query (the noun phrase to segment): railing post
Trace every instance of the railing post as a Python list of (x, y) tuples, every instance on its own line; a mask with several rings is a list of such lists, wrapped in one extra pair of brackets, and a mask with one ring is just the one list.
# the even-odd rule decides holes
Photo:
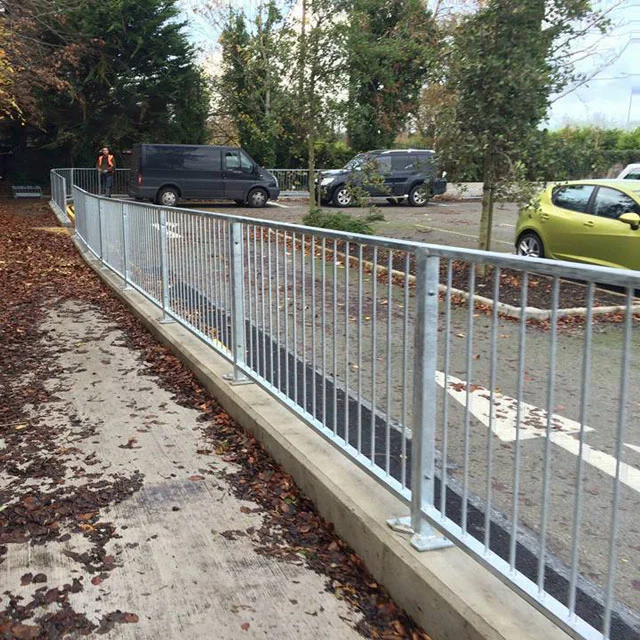
[(234, 369), (232, 373), (224, 377), (236, 384), (241, 384), (250, 382), (240, 367), (245, 364), (246, 344), (246, 328), (244, 308), (244, 263), (242, 233), (242, 223), (235, 222), (231, 224), (230, 244), (231, 268), (231, 323), (232, 345)]
[(160, 227), (161, 249), (161, 266), (162, 288), (162, 302), (163, 316), (160, 322), (165, 324), (173, 322), (173, 318), (169, 315), (168, 311), (170, 306), (169, 293), (169, 280), (168, 257), (167, 232), (167, 212), (163, 208), (160, 212)]
[(122, 222), (123, 252), (123, 258), (124, 290), (128, 290), (132, 288), (129, 283), (130, 279), (129, 274), (129, 240), (128, 217), (128, 213), (129, 205), (125, 202), (122, 206), (122, 214), (121, 218)]
[(439, 260), (438, 256), (429, 256), (427, 249), (419, 248), (416, 251), (416, 316), (415, 335), (412, 442), (412, 480), (411, 527), (413, 531), (411, 545), (419, 551), (441, 548), (452, 544), (432, 528), (421, 515), (424, 506), (434, 506), (435, 486), (435, 456), (437, 393), (436, 381), (438, 334), (438, 304)]

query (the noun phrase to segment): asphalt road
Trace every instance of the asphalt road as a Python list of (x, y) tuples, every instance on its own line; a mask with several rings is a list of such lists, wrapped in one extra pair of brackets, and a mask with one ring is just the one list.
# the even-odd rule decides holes
[[(343, 437), (348, 428), (348, 441), (373, 459), (395, 479), (410, 482), (411, 435), (406, 417), (411, 415), (412, 342), (405, 341), (405, 310), (408, 337), (414, 327), (413, 297), (406, 309), (403, 289), (378, 285), (364, 273), (360, 298), (357, 271), (330, 263), (325, 269), (326, 284), (323, 288), (320, 261), (275, 244), (273, 238), (248, 258), (252, 277), (247, 279), (249, 358), (266, 379)], [(453, 307), (451, 314), (449, 384), (438, 400), (438, 441), (440, 472), (445, 458), (448, 484), (447, 509), (452, 519), (460, 521), (465, 481), (469, 500), (469, 526), (474, 536), (484, 535), (482, 516), (490, 493), (492, 513), (492, 548), (502, 555), (507, 551), (514, 504), (514, 461), (518, 447), (520, 460), (517, 565), (535, 578), (546, 438), (539, 426), (546, 420), (550, 333), (534, 326), (526, 329), (523, 400), (529, 406), (524, 413), (525, 430), (517, 446), (513, 425), (518, 386), (518, 324), (501, 318), (497, 329), (498, 361), (494, 390), (500, 394), (495, 427), (491, 436), (483, 412), (490, 389), (490, 317), (476, 313), (470, 317), (466, 307)], [(565, 329), (559, 334), (555, 394), (552, 405), (554, 432), (550, 442), (551, 470), (546, 572), (556, 597), (565, 601), (570, 570), (580, 412), (585, 411), (589, 460), (584, 464), (579, 540), (578, 569), (583, 577), (578, 603), (580, 614), (600, 615), (590, 598), (606, 583), (608, 534), (610, 525), (622, 342), (620, 325), (594, 326), (590, 378), (583, 386), (584, 328)], [(620, 612), (628, 625), (619, 620), (612, 638), (638, 638), (638, 615), (624, 609), (640, 611), (639, 579), (640, 547), (638, 543), (640, 503), (640, 405), (632, 394), (627, 410), (627, 430), (624, 442), (616, 595), (622, 604)], [(474, 248), (478, 229), (480, 202), (434, 203), (424, 209), (381, 205), (386, 220), (376, 227), (381, 235)], [(201, 246), (196, 268), (186, 262), (182, 251), (175, 252), (173, 297), (177, 306), (189, 300), (201, 309), (192, 320), (201, 327), (229, 302), (210, 284), (226, 266), (210, 262)], [(222, 212), (299, 223), (305, 211), (304, 203), (286, 201), (259, 211), (218, 203), (210, 209)], [(506, 205), (498, 210), (495, 222), (495, 249), (510, 251), (516, 215), (515, 206)], [(194, 246), (195, 242), (180, 225), (173, 227), (175, 245)], [(444, 310), (441, 306), (438, 369), (444, 371)], [(217, 335), (226, 342), (227, 314), (217, 313)], [(639, 388), (640, 368), (631, 363), (629, 389)], [(632, 354), (640, 353), (640, 334), (634, 330)], [(488, 482), (487, 450), (492, 445), (492, 474)], [(443, 425), (448, 424), (446, 457), (443, 453)], [(262, 308), (276, 308), (273, 320), (262, 315)], [(467, 337), (472, 327), (471, 353), (467, 354)], [(404, 422), (407, 438), (405, 447), (400, 433)], [(368, 409), (372, 404), (379, 408), (374, 417)], [(468, 388), (471, 400), (466, 413)]]
[[(375, 223), (376, 234), (401, 239), (469, 248), (477, 248), (481, 204), (479, 200), (451, 201), (443, 200), (433, 201), (426, 207), (412, 207), (407, 204), (392, 206), (383, 199), (374, 202), (386, 220)], [(227, 202), (203, 203), (186, 203), (184, 207), (207, 210), (213, 210), (230, 214), (299, 224), (308, 210), (308, 202), (304, 200), (284, 198), (275, 203), (269, 203), (264, 209), (251, 209)], [(494, 215), (493, 251), (514, 252), (514, 231), (518, 213), (516, 205), (509, 203), (497, 204)], [(368, 210), (354, 207), (344, 211), (356, 217), (367, 215)], [(329, 207), (328, 211), (338, 211)]]

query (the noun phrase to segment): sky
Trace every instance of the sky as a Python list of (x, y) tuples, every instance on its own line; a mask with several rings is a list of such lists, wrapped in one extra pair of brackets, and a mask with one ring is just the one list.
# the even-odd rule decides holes
[(611, 126), (630, 127), (640, 127), (640, 0), (625, 0), (621, 2), (605, 1), (600, 3), (603, 9), (614, 7), (610, 14), (611, 30), (604, 36), (592, 36), (575, 44), (576, 51), (588, 46), (592, 48), (587, 58), (577, 63), (576, 69), (590, 76), (605, 65), (587, 84), (556, 100), (551, 109), (549, 123), (552, 128), (568, 123), (591, 123)]
[[(640, 127), (640, 0), (597, 0), (593, 3), (602, 10), (607, 11), (611, 22), (610, 30), (604, 35), (597, 33), (588, 34), (575, 42), (576, 70), (589, 78), (587, 82), (554, 98), (550, 111), (547, 125), (552, 129), (568, 124), (591, 124), (620, 127)], [(209, 71), (215, 71), (218, 58), (212, 45), (217, 39), (217, 31), (206, 21), (198, 18), (197, 8), (207, 3), (227, 6), (231, 5), (248, 9), (254, 8), (259, 0), (181, 0), (191, 23), (190, 35), (195, 44), (208, 50), (206, 65)], [(425, 0), (431, 8), (440, 1), (440, 7), (447, 5), (447, 0)], [(449, 0), (449, 4), (465, 3), (469, 0)]]

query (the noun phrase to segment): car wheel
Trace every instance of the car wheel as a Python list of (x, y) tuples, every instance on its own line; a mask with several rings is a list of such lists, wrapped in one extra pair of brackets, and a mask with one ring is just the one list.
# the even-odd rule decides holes
[(239, 206), (244, 206), (245, 204), (245, 200), (239, 199), (235, 199), (234, 202)]
[(523, 256), (538, 258), (544, 258), (544, 247), (541, 238), (534, 232), (529, 231), (522, 234), (519, 238), (517, 244), (517, 254)]
[(260, 208), (265, 207), (268, 199), (267, 193), (263, 189), (257, 188), (249, 192), (247, 199), (248, 207), (255, 208)]
[(411, 206), (418, 207), (425, 206), (428, 204), (430, 197), (430, 193), (427, 186), (423, 184), (420, 184), (413, 187), (409, 193), (408, 200)]
[(353, 201), (353, 197), (350, 191), (346, 185), (342, 185), (337, 187), (334, 191), (331, 199), (334, 206), (339, 207), (349, 207)]
[(175, 188), (170, 187), (159, 190), (156, 200), (157, 204), (172, 207), (176, 205), (179, 198), (179, 194)]

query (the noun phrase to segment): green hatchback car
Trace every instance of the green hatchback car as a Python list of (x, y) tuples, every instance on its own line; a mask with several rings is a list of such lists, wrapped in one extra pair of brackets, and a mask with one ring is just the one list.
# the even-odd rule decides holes
[(540, 257), (582, 262), (603, 266), (640, 270), (640, 180), (582, 180), (554, 184), (545, 189), (535, 204), (524, 208), (520, 213), (516, 228), (515, 243), (517, 254), (525, 256)]

